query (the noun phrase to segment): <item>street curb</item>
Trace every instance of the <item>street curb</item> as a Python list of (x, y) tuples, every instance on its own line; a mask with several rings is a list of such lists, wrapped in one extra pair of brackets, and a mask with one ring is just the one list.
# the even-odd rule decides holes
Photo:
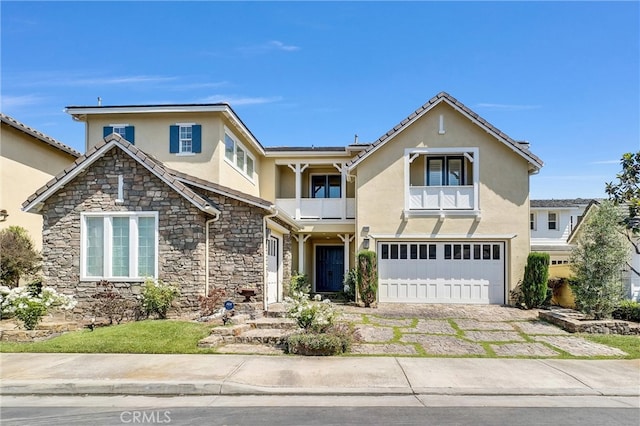
[(624, 397), (640, 397), (640, 392), (636, 391), (620, 389), (551, 388), (528, 389), (508, 388), (413, 388), (406, 387), (384, 388), (322, 388), (264, 387), (235, 383), (219, 383), (206, 381), (185, 383), (169, 382), (103, 381), (63, 382), (54, 383), (26, 381), (4, 381), (0, 389), (0, 395), (7, 396), (42, 395), (55, 396), (89, 395), (133, 395), (156, 396), (235, 396), (254, 395), (258, 396), (273, 395), (318, 395), (383, 396), (430, 395), (455, 396), (575, 396)]

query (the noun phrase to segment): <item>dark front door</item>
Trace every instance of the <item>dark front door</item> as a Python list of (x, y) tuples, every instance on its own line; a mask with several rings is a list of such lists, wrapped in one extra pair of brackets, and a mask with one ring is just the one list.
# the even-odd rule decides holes
[(342, 290), (342, 286), (344, 271), (344, 246), (316, 246), (316, 292), (338, 292)]

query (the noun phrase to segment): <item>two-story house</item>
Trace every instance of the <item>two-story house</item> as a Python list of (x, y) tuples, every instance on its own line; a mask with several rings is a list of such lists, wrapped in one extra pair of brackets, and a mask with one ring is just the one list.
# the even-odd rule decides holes
[(542, 161), (529, 150), (528, 144), (515, 141), (443, 91), (372, 143), (333, 147), (264, 147), (228, 104), (108, 106), (71, 106), (66, 111), (85, 125), (87, 154), (24, 202), (24, 210), (43, 214), (45, 271), (49, 283), (70, 292), (89, 291), (100, 278), (136, 285), (147, 276), (181, 284), (183, 302), (188, 305), (211, 287), (225, 288), (231, 298), (243, 287), (254, 288), (264, 306), (283, 299), (283, 287), (293, 270), (310, 276), (314, 293), (339, 292), (345, 271), (354, 266), (357, 251), (371, 249), (378, 255), (379, 301), (430, 303), (507, 303), (509, 291), (520, 281), (529, 251), (529, 177), (542, 167)]
[(41, 250), (42, 234), (42, 217), (24, 212), (20, 209), (26, 195), (31, 194), (51, 179), (63, 169), (74, 162), (81, 154), (72, 148), (57, 140), (19, 121), (12, 117), (2, 113), (0, 119), (0, 230), (12, 226), (19, 226), (27, 230), (37, 250)]
[(546, 252), (550, 254), (550, 261), (552, 265), (569, 263), (570, 254), (572, 247), (568, 241), (571, 234), (584, 214), (586, 208), (594, 199), (588, 199), (578, 198), (571, 199), (530, 200), (530, 211), (531, 251)]

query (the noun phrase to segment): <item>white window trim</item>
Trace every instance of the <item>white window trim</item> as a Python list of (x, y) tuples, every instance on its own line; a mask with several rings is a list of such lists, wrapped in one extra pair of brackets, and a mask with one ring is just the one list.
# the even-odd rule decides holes
[[(193, 151), (193, 127), (196, 123), (175, 123), (178, 127), (178, 151), (177, 155), (183, 156), (196, 155)], [(182, 151), (183, 147), (182, 143), (183, 139), (181, 136), (181, 130), (184, 128), (191, 128), (191, 138), (189, 139), (191, 142), (191, 149), (188, 151)]]
[[(224, 132), (225, 136), (223, 140), (223, 155), (224, 161), (232, 167), (252, 183), (256, 184), (255, 183), (254, 176), (256, 172), (256, 160), (254, 156), (250, 153), (246, 146), (242, 144), (232, 131), (226, 126), (224, 126)], [(250, 177), (246, 171), (237, 166), (237, 147), (240, 147), (244, 151), (245, 155), (245, 169), (247, 164), (246, 159), (247, 157), (252, 159), (253, 163), (253, 173)], [(234, 146), (233, 161), (228, 159), (226, 155), (226, 136), (229, 136), (234, 141)]]
[(126, 127), (127, 127), (130, 125), (128, 124), (117, 123), (119, 124), (110, 124), (107, 126), (113, 128), (112, 133), (116, 133), (123, 137), (124, 139), (125, 135), (123, 134), (119, 134), (121, 133), (116, 132), (116, 128), (122, 128), (126, 133)]
[[(341, 177), (342, 175), (338, 173), (310, 173), (309, 176), (309, 199), (314, 198), (312, 197), (313, 191), (313, 177), (316, 176), (326, 176), (324, 177), (332, 176), (336, 176)], [(338, 200), (342, 198), (344, 198), (343, 195), (343, 191), (345, 191), (345, 189), (342, 185), (342, 181), (341, 179), (340, 189), (341, 193), (341, 197), (333, 198), (317, 198), (320, 199), (329, 199)]]
[[(559, 219), (560, 217), (559, 213), (556, 211), (551, 211), (547, 212), (547, 230), (552, 231), (559, 231), (560, 229)], [(555, 228), (550, 228), (549, 225), (550, 221), (550, 217), (548, 217), (552, 214), (556, 215), (555, 216)]]
[[(433, 148), (423, 147), (416, 148), (407, 148), (404, 152), (404, 189), (405, 193), (404, 200), (404, 217), (415, 215), (438, 215), (442, 216), (443, 214), (464, 215), (470, 214), (478, 218), (480, 217), (480, 204), (479, 191), (480, 177), (479, 168), (480, 160), (478, 147)], [(436, 155), (440, 156), (453, 155), (465, 156), (472, 164), (474, 195), (474, 208), (469, 211), (441, 210), (443, 211), (412, 211), (409, 206), (410, 200), (410, 168), (411, 162), (420, 154), (425, 155)]]
[(80, 237), (81, 241), (80, 254), (80, 281), (98, 281), (104, 279), (114, 282), (143, 282), (149, 277), (138, 277), (138, 226), (130, 227), (129, 241), (133, 242), (130, 246), (129, 270), (130, 272), (130, 277), (114, 277), (110, 275), (112, 264), (111, 254), (112, 244), (112, 237), (111, 220), (105, 221), (104, 234), (104, 262), (103, 271), (105, 272), (104, 276), (88, 276), (86, 270), (87, 266), (86, 261), (87, 245), (86, 236), (87, 234), (85, 218), (90, 217), (129, 217), (135, 219), (142, 217), (153, 217), (155, 221), (155, 246), (154, 275), (152, 278), (158, 277), (158, 263), (159, 233), (158, 212), (150, 211), (144, 211), (140, 212), (82, 212), (80, 216), (81, 224)]

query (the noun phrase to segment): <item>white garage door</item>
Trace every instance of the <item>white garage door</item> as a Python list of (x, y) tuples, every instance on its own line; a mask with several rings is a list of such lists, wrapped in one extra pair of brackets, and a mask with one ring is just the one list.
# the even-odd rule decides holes
[(505, 256), (504, 242), (381, 242), (378, 245), (379, 297), (380, 302), (427, 303), (457, 303), (502, 304), (505, 298)]

